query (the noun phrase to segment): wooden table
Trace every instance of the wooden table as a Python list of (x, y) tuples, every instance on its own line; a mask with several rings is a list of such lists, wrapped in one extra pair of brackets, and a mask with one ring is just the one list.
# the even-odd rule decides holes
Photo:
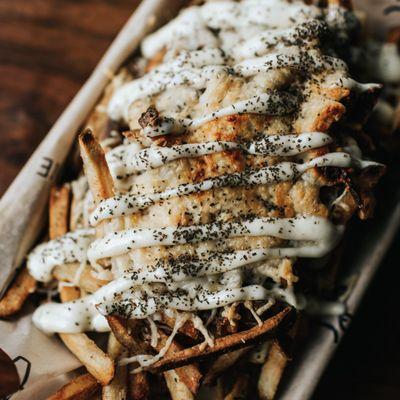
[[(1, 0), (0, 5), (0, 183), (0, 193), (3, 193), (24, 163), (87, 77), (113, 38), (140, 0)], [(314, 396), (315, 400), (343, 399), (400, 399), (400, 353), (398, 343), (400, 332), (399, 314), (397, 308), (399, 287), (398, 280), (391, 278), (399, 275), (400, 246), (393, 246), (354, 321), (352, 328), (344, 340), (324, 376)]]

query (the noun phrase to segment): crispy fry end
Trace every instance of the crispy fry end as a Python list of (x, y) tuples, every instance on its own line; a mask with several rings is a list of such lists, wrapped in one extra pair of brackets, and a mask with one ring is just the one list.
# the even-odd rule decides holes
[(35, 292), (36, 286), (36, 282), (34, 278), (29, 274), (28, 270), (24, 267), (19, 273), (14, 281), (9, 288), (4, 296), (0, 301), (0, 318), (8, 317), (13, 315), (19, 311), (31, 293)]

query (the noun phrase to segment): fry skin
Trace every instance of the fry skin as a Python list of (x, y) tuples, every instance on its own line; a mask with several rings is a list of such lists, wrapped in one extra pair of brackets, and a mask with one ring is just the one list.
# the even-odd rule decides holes
[(105, 157), (104, 152), (99, 143), (88, 128), (79, 135), (79, 144), (85, 172), (88, 180), (89, 186), (96, 203), (103, 199), (110, 197), (114, 195), (113, 182)]
[(137, 373), (129, 375), (129, 392), (131, 400), (144, 400), (148, 398), (150, 390), (149, 382), (148, 381), (147, 372), (142, 371), (142, 372)]
[(163, 373), (163, 374), (167, 384), (172, 400), (190, 400), (194, 399), (194, 396), (184, 383), (180, 379), (178, 375), (176, 370), (170, 370)]
[(49, 237), (53, 239), (63, 235), (69, 230), (69, 221), (70, 199), (70, 189), (69, 185), (64, 185), (60, 187), (53, 186), (50, 191), (49, 208)]
[[(103, 386), (102, 391), (102, 400), (125, 400), (127, 397), (127, 366), (117, 366), (115, 372), (114, 378), (112, 380), (107, 386)], [(110, 333), (108, 343), (107, 352), (110, 357), (115, 360), (121, 356), (126, 356), (128, 353), (124, 347), (120, 344), (112, 333)]]
[(292, 322), (293, 312), (292, 308), (288, 307), (287, 308), (265, 321), (261, 326), (257, 326), (245, 331), (237, 333), (231, 335), (216, 339), (214, 343), (214, 347), (208, 347), (204, 349), (199, 345), (176, 352), (172, 355), (166, 356), (161, 360), (152, 365), (149, 369), (155, 372), (167, 370), (189, 364), (195, 361), (201, 360), (213, 355), (222, 354), (237, 349), (259, 343), (274, 335), (285, 325)]
[(25, 266), (18, 274), (16, 278), (9, 288), (4, 296), (0, 301), (0, 318), (8, 317), (18, 312), (22, 307), (24, 303), (31, 293), (35, 292), (36, 286), (36, 281), (29, 273)]
[(54, 394), (46, 400), (86, 400), (91, 398), (96, 392), (100, 386), (96, 380), (92, 375), (88, 374), (84, 374), (75, 378), (69, 382), (61, 388)]
[(266, 360), (261, 370), (258, 385), (258, 390), (259, 396), (261, 400), (271, 400), (275, 397), (278, 387), (280, 381), (285, 368), (289, 360), (289, 359), (279, 344), (275, 339), (271, 346)]
[[(67, 347), (82, 363), (93, 376), (103, 385), (107, 385), (113, 377), (115, 371), (114, 364), (110, 357), (101, 350), (86, 334), (82, 333), (72, 334), (60, 333), (59, 336)], [(64, 212), (64, 208), (69, 209), (70, 200), (69, 191), (64, 186), (60, 188), (53, 188), (51, 192), (51, 197), (49, 213), (49, 222), (50, 220), (49, 230), (50, 240), (65, 234), (68, 230), (68, 213)], [(62, 302), (66, 302), (74, 300), (80, 297), (80, 292), (79, 288), (67, 286), (60, 286), (60, 295)]]
[(101, 350), (94, 341), (89, 338), (86, 334), (62, 334), (61, 332), (60, 336), (64, 343), (68, 348), (82, 363), (91, 374), (103, 385), (108, 385), (113, 378), (115, 370), (114, 364), (110, 357)]
[[(188, 364), (174, 370), (181, 384), (180, 386), (185, 385), (191, 393), (196, 394), (199, 388), (202, 379), (202, 375), (197, 365), (193, 364)], [(171, 344), (166, 354), (166, 357), (171, 356), (178, 352), (182, 350), (182, 346), (180, 345), (174, 340)], [(164, 346), (167, 339), (167, 336), (159, 330), (160, 339), (156, 348), (157, 351), (160, 351), (163, 346)]]

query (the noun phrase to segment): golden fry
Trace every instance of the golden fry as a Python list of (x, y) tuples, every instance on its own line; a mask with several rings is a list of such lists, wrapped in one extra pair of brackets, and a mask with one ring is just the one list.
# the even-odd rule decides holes
[[(93, 276), (91, 266), (86, 265), (80, 275), (79, 280), (79, 287), (85, 291), (91, 294), (109, 282), (97, 278)], [(75, 277), (77, 272), (80, 265), (79, 263), (71, 263), (69, 264), (56, 266), (53, 272), (54, 277), (59, 281), (62, 281), (72, 283), (75, 281)]]
[(278, 342), (274, 340), (271, 345), (267, 358), (261, 370), (261, 371), (258, 383), (258, 390), (259, 396), (261, 400), (271, 400), (274, 398), (278, 388), (278, 386), (285, 368), (289, 360), (289, 359), (282, 349)]
[(352, 10), (353, 8), (352, 0), (328, 0), (328, 5), (333, 5), (340, 6), (349, 10)]
[(190, 400), (195, 399), (193, 395), (186, 385), (181, 381), (179, 376), (176, 370), (170, 370), (163, 373), (163, 374), (167, 384), (168, 389), (170, 393), (172, 400)]
[(70, 188), (68, 185), (64, 185), (61, 187), (52, 187), (50, 194), (49, 207), (49, 235), (50, 239), (54, 239), (63, 235), (68, 232), (69, 228), (69, 221), (70, 199)]
[[(114, 374), (114, 363), (86, 334), (82, 333), (72, 334), (60, 333), (59, 336), (68, 348), (82, 363), (93, 376), (103, 385), (108, 384), (111, 380)], [(50, 201), (49, 219), (50, 223), (49, 228), (49, 233), (51, 240), (57, 237), (65, 234), (68, 230), (68, 215), (63, 212), (64, 207), (68, 208), (69, 196), (69, 192), (63, 189), (52, 189), (52, 201)], [(67, 286), (61, 286), (59, 291), (62, 302), (72, 301), (80, 297), (80, 289), (75, 287)]]
[(34, 292), (36, 288), (36, 281), (29, 273), (25, 266), (18, 274), (16, 278), (7, 291), (4, 296), (0, 301), (0, 318), (8, 317), (18, 312), (22, 307), (24, 303), (30, 294)]
[[(102, 388), (102, 400), (125, 400), (127, 397), (127, 366), (117, 366), (114, 377), (110, 383)], [(112, 333), (110, 333), (108, 343), (107, 352), (110, 357), (115, 360), (121, 356), (127, 356), (127, 350), (120, 344)]]
[[(179, 368), (175, 369), (175, 372), (178, 377), (180, 381), (181, 385), (185, 385), (191, 393), (196, 394), (199, 388), (202, 379), (202, 375), (198, 367), (194, 364), (188, 364)], [(166, 357), (171, 356), (178, 352), (182, 350), (182, 346), (177, 343), (177, 342), (173, 340), (166, 353)], [(156, 350), (160, 351), (162, 347), (164, 347), (167, 337), (163, 332), (159, 330), (159, 336), (160, 338), (157, 345)]]
[[(82, 363), (86, 368), (102, 385), (106, 385), (110, 382), (114, 375), (115, 370), (114, 363), (111, 358), (100, 349), (93, 340), (90, 339), (86, 334), (82, 333), (70, 334), (60, 333), (59, 336), (68, 348)], [(60, 296), (62, 301), (65, 302), (74, 300), (80, 297), (80, 293), (79, 288), (67, 286), (60, 287)]]
[(59, 333), (60, 336), (64, 343), (68, 348), (82, 363), (91, 374), (103, 385), (109, 384), (113, 377), (115, 370), (114, 363), (111, 358), (100, 349), (93, 340), (92, 340), (85, 334), (80, 333), (72, 334), (67, 334)]
[(86, 177), (87, 177), (90, 189), (92, 193), (96, 203), (103, 199), (113, 196), (114, 192), (113, 185), (113, 181), (105, 158), (105, 154), (101, 146), (90, 130), (88, 129), (79, 135), (79, 144)]
[(147, 399), (150, 391), (150, 388), (147, 375), (147, 372), (138, 372), (140, 373), (130, 374), (129, 379), (129, 392), (131, 400), (143, 400)]
[(216, 355), (244, 347), (259, 343), (273, 336), (283, 327), (288, 323), (292, 322), (292, 307), (287, 308), (265, 321), (261, 326), (257, 326), (245, 331), (237, 333), (231, 335), (216, 339), (214, 343), (214, 347), (206, 347), (204, 350), (202, 345), (197, 345), (193, 347), (182, 350), (170, 355), (166, 356), (161, 360), (152, 365), (149, 369), (155, 372), (167, 370), (189, 364), (206, 358), (212, 355)]
[(92, 397), (100, 387), (99, 383), (96, 380), (92, 375), (88, 374), (84, 374), (75, 378), (69, 382), (61, 388), (54, 394), (47, 399), (48, 400), (88, 400), (92, 398)]

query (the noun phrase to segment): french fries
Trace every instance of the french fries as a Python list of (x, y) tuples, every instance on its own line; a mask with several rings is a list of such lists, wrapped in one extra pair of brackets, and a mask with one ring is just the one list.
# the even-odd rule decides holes
[[(202, 379), (202, 375), (198, 367), (194, 364), (188, 364), (176, 369), (175, 372), (176, 376), (179, 378), (180, 386), (185, 385), (191, 393), (196, 394), (199, 388)], [(174, 340), (171, 344), (166, 353), (166, 356), (173, 355), (178, 352), (182, 350), (182, 346), (181, 346)], [(156, 349), (158, 352), (166, 344), (167, 336), (159, 329), (159, 340)]]
[(60, 187), (53, 186), (50, 193), (49, 210), (49, 239), (55, 239), (67, 233), (69, 228), (69, 217), (68, 219), (69, 212), (68, 212), (70, 204), (70, 191), (68, 185), (64, 185)]
[(36, 286), (36, 281), (29, 273), (25, 266), (18, 274), (14, 281), (8, 289), (4, 296), (0, 301), (0, 318), (8, 317), (18, 312), (22, 307), (24, 303), (31, 293), (35, 292)]
[(251, 347), (245, 347), (240, 349), (220, 355), (211, 365), (208, 370), (204, 378), (204, 384), (209, 384), (215, 380), (218, 376), (231, 367), (242, 357), (250, 351)]
[[(127, 320), (116, 316), (111, 315), (106, 317), (114, 336), (126, 349), (131, 350), (131, 354), (137, 354), (146, 350), (143, 343), (138, 341), (135, 337), (135, 333), (131, 334), (129, 329)], [(146, 399), (149, 393), (150, 389), (147, 377), (147, 372), (142, 371), (134, 374), (129, 374), (129, 379), (128, 388), (131, 400), (141, 400)]]
[[(60, 333), (59, 336), (67, 347), (82, 363), (86, 368), (102, 385), (106, 385), (110, 382), (114, 375), (114, 364), (110, 357), (101, 350), (94, 341), (90, 339), (87, 335), (82, 333), (68, 334)], [(77, 287), (63, 286), (60, 289), (60, 297), (63, 302), (71, 301), (80, 298), (80, 292)]]
[(265, 321), (261, 326), (257, 326), (245, 331), (220, 338), (215, 339), (213, 347), (206, 347), (204, 350), (202, 345), (199, 345), (179, 351), (165, 357), (151, 366), (149, 369), (154, 372), (167, 370), (189, 364), (193, 362), (202, 360), (212, 355), (216, 355), (221, 354), (244, 347), (259, 343), (274, 335), (288, 323), (291, 323), (293, 315), (291, 307), (287, 307), (282, 311)]
[[(127, 397), (127, 366), (117, 366), (114, 377), (110, 383), (102, 388), (102, 400), (125, 400)], [(107, 352), (110, 357), (115, 360), (122, 356), (126, 356), (127, 352), (125, 348), (120, 344), (112, 333), (110, 333), (108, 343)]]
[[(187, 365), (213, 355), (217, 355), (262, 342), (275, 333), (284, 327), (287, 323), (291, 323), (293, 313), (291, 308), (287, 307), (282, 311), (265, 321), (261, 326), (257, 326), (246, 331), (239, 332), (225, 337), (215, 339), (214, 346), (204, 348), (204, 344), (197, 345), (180, 351), (178, 346), (173, 344), (173, 351), (169, 351), (162, 359), (151, 366), (148, 369), (154, 372), (158, 372)], [(140, 351), (141, 346), (136, 341), (129, 333), (126, 326), (126, 320), (113, 316), (108, 316), (107, 318), (112, 329), (117, 338), (128, 348), (138, 349)]]
[[(201, 336), (200, 332), (195, 328), (192, 321), (186, 321), (182, 327), (178, 329), (179, 333), (180, 333), (194, 340), (198, 340), (202, 337)], [(164, 314), (162, 316), (162, 322), (164, 323), (172, 329), (174, 326), (175, 322), (174, 318), (168, 316)]]
[(100, 386), (96, 380), (92, 375), (88, 374), (84, 374), (73, 379), (61, 388), (54, 394), (46, 400), (89, 400), (97, 393), (95, 392), (99, 390)]
[[(107, 385), (113, 377), (115, 371), (114, 364), (110, 357), (101, 350), (93, 340), (83, 333), (72, 334), (60, 333), (59, 336), (67, 347), (82, 363), (91, 374), (103, 385)], [(65, 234), (68, 230), (68, 212), (64, 211), (69, 209), (70, 195), (68, 187), (64, 185), (62, 188), (54, 188), (51, 190), (49, 214), (49, 233), (50, 239), (54, 239)], [(79, 288), (61, 285), (60, 290), (61, 301), (66, 302), (74, 300), (80, 297), (80, 292)]]
[[(79, 144), (85, 172), (88, 180), (90, 190), (96, 202), (110, 197), (114, 194), (113, 181), (106, 161), (104, 152), (100, 144), (89, 129), (87, 129), (79, 135)], [(112, 316), (107, 316), (108, 322), (117, 340), (128, 349), (130, 350), (131, 354), (137, 354), (143, 350), (143, 344), (136, 341), (134, 337), (130, 335), (123, 319)], [(144, 371), (136, 374), (133, 374), (129, 385), (130, 396), (134, 400), (146, 399), (149, 389), (147, 375)]]
[(281, 347), (278, 341), (274, 340), (271, 345), (268, 354), (266, 361), (262, 367), (258, 383), (258, 390), (259, 396), (261, 400), (270, 400), (274, 399), (280, 381), (284, 370), (289, 360), (289, 359)]
[[(140, 342), (134, 337), (136, 332), (130, 333), (128, 329), (128, 322), (122, 318), (114, 316), (108, 316), (107, 319), (113, 332), (119, 341), (127, 348), (132, 350), (136, 354), (142, 352), (151, 351), (151, 348), (143, 342)], [(192, 393), (197, 393), (202, 376), (202, 375), (196, 365), (190, 364), (177, 368), (175, 372), (179, 377), (181, 383), (185, 384)], [(158, 352), (166, 344), (167, 336), (160, 330), (158, 331), (159, 337), (156, 349)], [(175, 341), (173, 341), (167, 351), (166, 356), (171, 355), (182, 350), (182, 347)]]
[[(109, 282), (107, 281), (96, 278), (92, 273), (92, 269), (88, 266), (85, 266), (79, 277), (78, 284), (80, 288), (89, 293), (93, 293), (107, 283)], [(67, 265), (62, 265), (56, 266), (53, 272), (53, 276), (59, 281), (65, 282), (74, 283), (77, 272), (80, 267), (79, 263), (72, 263)]]
[(53, 186), (50, 191), (49, 208), (49, 237), (53, 239), (61, 236), (68, 232), (69, 228), (69, 221), (70, 199), (70, 186), (66, 184), (60, 187)]
[(130, 400), (143, 400), (147, 399), (150, 391), (150, 388), (148, 380), (147, 372), (142, 371), (134, 374), (130, 374), (129, 381), (129, 390)]
[(115, 369), (114, 364), (110, 357), (101, 350), (94, 341), (89, 338), (86, 334), (77, 333), (75, 334), (59, 334), (64, 343), (68, 348), (82, 363), (86, 368), (102, 385), (106, 385), (110, 383), (114, 376)]
[(112, 331), (115, 336), (119, 342), (133, 353), (138, 353), (147, 350), (143, 342), (139, 341), (135, 334), (131, 334), (131, 333), (128, 327), (128, 321), (125, 319), (114, 315), (110, 315), (106, 317)]
[(249, 382), (249, 377), (246, 373), (242, 373), (236, 380), (231, 390), (224, 398), (224, 400), (230, 400), (245, 399), (247, 395), (248, 388)]
[(75, 300), (80, 298), (81, 296), (81, 292), (79, 288), (74, 286), (63, 286), (62, 283), (59, 285), (59, 289), (60, 297), (62, 302), (67, 302)]
[(79, 142), (82, 160), (83, 160), (84, 170), (88, 180), (90, 190), (97, 204), (100, 200), (110, 197), (114, 195), (113, 182), (106, 160), (104, 152), (99, 143), (90, 130), (88, 129), (79, 134)]
[(352, 10), (353, 8), (352, 0), (328, 0), (328, 4), (331, 5), (335, 5), (343, 7), (349, 10)]
[[(136, 64), (137, 72), (154, 71), (137, 96), (120, 96), (107, 107), (113, 92), (130, 74), (128, 66), (121, 74), (120, 80), (113, 79), (78, 139), (85, 175), (76, 182), (52, 188), (49, 205), (49, 238), (54, 239), (96, 220), (96, 243), (90, 243), (91, 233), (83, 246), (72, 237), (81, 252), (66, 249), (72, 257), (54, 257), (55, 263), (74, 262), (54, 266), (53, 276), (58, 281), (61, 302), (73, 301), (92, 293), (112, 281), (100, 294), (85, 298), (91, 305), (94, 298), (101, 312), (136, 316), (144, 319), (129, 319), (116, 315), (106, 315), (110, 330), (106, 352), (85, 333), (58, 333), (61, 340), (89, 372), (74, 379), (49, 399), (144, 400), (156, 392), (152, 382), (160, 383), (160, 393), (168, 388), (172, 400), (194, 400), (201, 385), (218, 384), (212, 395), (219, 400), (253, 397), (256, 390), (261, 400), (274, 399), (289, 358), (278, 340), (293, 338), (295, 313), (291, 306), (282, 309), (282, 303), (296, 304), (294, 263), (305, 254), (322, 257), (340, 241), (339, 225), (344, 225), (357, 210), (361, 218), (370, 217), (374, 205), (372, 189), (384, 171), (372, 173), (371, 163), (363, 160), (353, 131), (362, 130), (363, 119), (376, 100), (381, 88), (380, 84), (360, 84), (351, 78), (344, 61), (325, 58), (324, 31), (334, 32), (335, 15), (330, 22), (323, 19), (330, 9), (311, 9), (298, 26), (294, 17), (284, 36), (291, 44), (292, 34), (301, 51), (293, 57), (276, 53), (274, 46), (280, 47), (280, 34), (269, 43), (269, 36), (254, 47), (268, 46), (254, 53), (246, 37), (233, 54), (218, 58), (218, 70), (231, 71), (208, 87), (208, 77), (192, 92), (199, 95), (198, 111), (207, 111), (203, 118), (189, 119), (192, 100), (174, 109), (173, 119), (167, 116), (169, 106), (164, 91), (190, 83), (190, 79), (169, 80), (169, 65), (163, 65), (164, 56), (175, 63), (175, 50), (165, 46)], [(35, 282), (24, 268), (0, 303), (0, 318), (15, 313), (35, 287)], [(261, 72), (272, 81), (268, 93), (242, 100), (242, 89), (257, 91)], [(274, 131), (288, 137), (259, 149), (258, 137)], [(177, 63), (191, 76), (191, 64), (199, 71), (209, 65), (197, 66), (199, 52), (192, 61), (190, 53)], [(325, 7), (352, 9), (352, 0), (320, 0), (317, 5)], [(324, 278), (324, 284), (331, 290), (336, 280), (336, 272), (330, 263), (330, 279)], [(340, 21), (340, 41), (331, 40), (334, 54), (348, 26)], [(120, 147), (121, 131), (127, 127), (131, 130), (123, 135), (132, 142)], [(244, 362), (253, 363), (258, 381), (252, 377), (253, 367), (245, 371)], [(301, 142), (312, 131), (316, 141), (309, 137), (309, 149)], [(254, 346), (265, 343), (262, 351), (249, 355)], [(264, 247), (268, 249), (257, 264), (252, 264)], [(272, 61), (258, 67), (258, 59), (264, 56)], [(56, 252), (63, 242), (58, 240), (48, 253)], [(219, 110), (217, 104), (241, 100)], [(93, 311), (87, 307), (84, 316), (89, 322)], [(248, 221), (252, 229), (236, 229), (236, 224), (245, 226)], [(367, 109), (355, 118), (358, 107)], [(297, 140), (296, 150), (287, 144)], [(345, 114), (348, 122), (339, 125)], [(255, 250), (253, 259), (245, 255)], [(262, 315), (273, 315), (262, 322)], [(309, 6), (318, 1), (305, 0)], [(125, 364), (131, 363), (132, 374)], [(237, 1), (238, 15), (242, 5)], [(398, 40), (398, 33), (390, 40)]]
[(193, 400), (194, 396), (185, 384), (181, 380), (176, 370), (171, 370), (163, 372), (163, 374), (165, 379), (171, 396), (172, 400)]

